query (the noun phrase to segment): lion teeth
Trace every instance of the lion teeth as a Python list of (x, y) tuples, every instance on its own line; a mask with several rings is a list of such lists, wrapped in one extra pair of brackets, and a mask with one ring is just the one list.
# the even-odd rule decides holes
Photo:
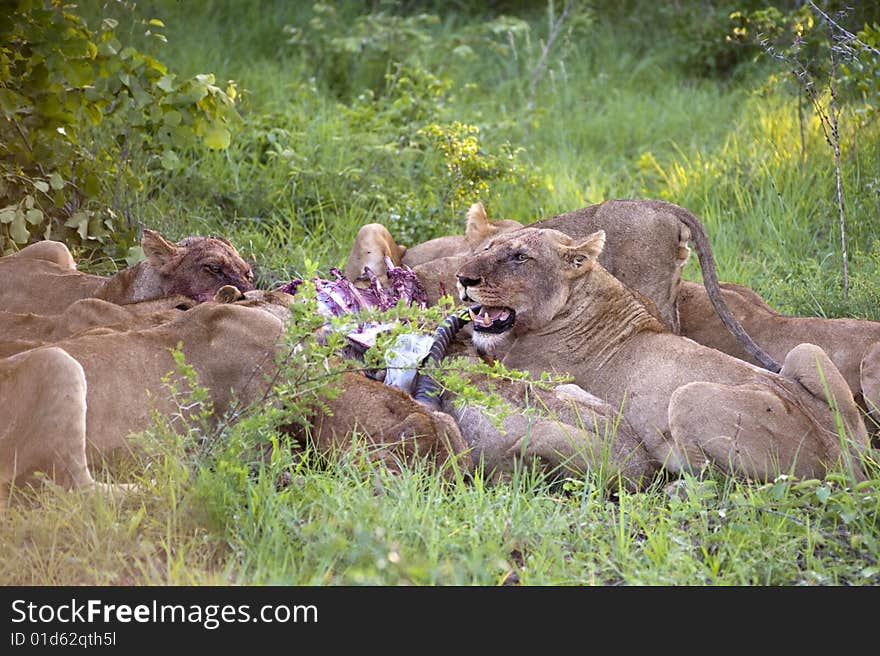
[(484, 311), (483, 315), (483, 319), (486, 325), (487, 325), (491, 324), (491, 320), (489, 316), (487, 311)]
[(477, 316), (472, 309), (469, 308), (468, 311), (469, 317), (471, 321), (474, 321), (477, 317)]

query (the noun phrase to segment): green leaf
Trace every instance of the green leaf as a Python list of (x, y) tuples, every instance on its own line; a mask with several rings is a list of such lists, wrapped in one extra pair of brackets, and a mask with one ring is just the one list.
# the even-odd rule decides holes
[(197, 74), (194, 79), (203, 85), (207, 86), (211, 86), (215, 84), (216, 79), (213, 73), (206, 74)]
[(2, 111), (5, 116), (10, 117), (20, 110), (20, 103), (21, 97), (12, 90), (4, 88), (0, 88), (0, 111)]
[(177, 169), (179, 167), (180, 163), (179, 157), (177, 155), (173, 150), (166, 150), (162, 155), (161, 160), (163, 168), (170, 171)]
[(787, 488), (787, 484), (783, 481), (778, 481), (771, 487), (769, 495), (772, 500), (777, 501), (782, 499), (784, 495)]
[(64, 179), (57, 172), (53, 172), (49, 178), (49, 183), (50, 187), (54, 190), (61, 190), (64, 186)]
[(155, 18), (149, 20), (149, 24), (152, 25), (161, 27), (165, 27), (165, 24), (159, 19), (155, 19)]
[(818, 487), (815, 493), (818, 500), (823, 504), (827, 501), (831, 494), (830, 488), (822, 486), (824, 487)]
[(228, 129), (221, 124), (217, 123), (213, 123), (206, 128), (203, 138), (206, 146), (212, 149), (225, 149), (229, 146), (231, 139), (231, 135)]
[(162, 91), (169, 93), (173, 91), (174, 87), (174, 76), (170, 75), (165, 75), (160, 78), (156, 84)]
[(92, 125), (97, 125), (102, 122), (103, 116), (101, 109), (97, 105), (93, 104), (85, 104), (83, 108), (88, 118)]
[(14, 220), (16, 212), (18, 212), (19, 208), (17, 204), (14, 204), (0, 209), (0, 224), (10, 223)]
[(86, 239), (88, 234), (89, 220), (89, 214), (84, 211), (78, 211), (71, 216), (65, 223), (65, 227), (75, 228), (80, 236), (81, 239)]
[(103, 57), (112, 57), (116, 55), (118, 51), (118, 47), (114, 45), (113, 40), (102, 42), (99, 46), (99, 54)]
[(100, 240), (108, 234), (104, 226), (100, 215), (96, 214), (90, 218), (87, 227), (87, 234), (90, 238)]
[(144, 107), (150, 103), (153, 100), (151, 95), (145, 91), (137, 78), (132, 77), (130, 81), (131, 81), (129, 88), (134, 99), (138, 107)]
[(172, 109), (173, 110), (166, 111), (163, 116), (163, 123), (168, 126), (172, 127), (180, 125), (182, 120), (182, 116), (180, 112)]
[(43, 211), (37, 208), (29, 210), (26, 214), (26, 221), (32, 225), (37, 225), (43, 222), (44, 218)]
[(49, 184), (44, 181), (40, 180), (36, 180), (33, 184), (36, 189), (44, 193), (48, 193), (49, 189)]
[(76, 87), (81, 87), (90, 84), (94, 79), (94, 72), (91, 64), (86, 60), (74, 60), (68, 62), (65, 71), (66, 78), (70, 85)]
[(97, 196), (100, 192), (100, 182), (98, 177), (94, 173), (90, 173), (85, 177), (84, 187), (86, 194), (90, 196)]
[(125, 258), (124, 258), (129, 267), (133, 266), (139, 262), (145, 259), (145, 254), (141, 246), (136, 245), (130, 247)]
[(27, 243), (30, 237), (30, 234), (26, 226), (25, 216), (23, 212), (19, 211), (16, 214), (9, 228), (9, 234), (16, 243), (21, 244)]
[(179, 147), (182, 147), (192, 145), (195, 141), (195, 134), (192, 128), (186, 125), (181, 124), (181, 125), (176, 126), (172, 129), (172, 133), (175, 140), (175, 144)]

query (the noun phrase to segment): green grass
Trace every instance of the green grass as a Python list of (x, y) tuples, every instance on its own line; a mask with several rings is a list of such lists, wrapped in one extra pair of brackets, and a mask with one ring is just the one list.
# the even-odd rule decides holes
[(262, 585), (492, 585), (516, 582), (525, 585), (753, 585), (872, 584), (878, 583), (877, 468), (872, 481), (852, 488), (842, 477), (798, 482), (783, 476), (772, 484), (750, 484), (710, 475), (701, 480), (688, 476), (636, 493), (600, 491), (591, 477), (555, 485), (533, 474), (518, 472), (508, 482), (488, 484), (479, 477), (444, 487), (433, 474), (415, 466), (396, 476), (372, 469), (355, 456), (325, 467), (307, 460), (287, 467), (286, 485), (279, 487), (279, 471), (265, 468), (232, 487), (219, 472), (200, 471), (194, 480), (180, 469), (116, 503), (99, 495), (65, 492), (52, 488), (22, 493), (3, 522), (0, 577), (4, 584), (195, 585), (228, 583)]
[[(832, 154), (812, 119), (802, 154), (795, 105), (779, 86), (764, 87), (774, 69), (748, 64), (726, 78), (701, 78), (680, 66), (674, 35), (653, 34), (638, 19), (596, 20), (555, 45), (529, 111), (530, 82), (548, 31), (544, 5), (520, 16), (532, 26), (527, 36), (488, 35), (481, 27), (492, 16), (451, 13), (431, 29), (432, 47), (411, 50), (407, 64), (449, 81), (447, 90), (378, 88), (375, 103), (347, 92), (374, 73), (362, 61), (333, 69), (332, 57), (314, 61), (282, 31), (286, 24), (304, 25), (313, 12), (304, 2), (141, 2), (140, 16), (161, 18), (167, 25), (163, 60), (182, 75), (213, 71), (219, 80), (235, 79), (243, 91), (242, 118), (227, 152), (181, 152), (182, 168), (125, 201), (132, 217), (175, 238), (194, 233), (222, 233), (253, 259), (262, 285), (342, 264), (359, 225), (378, 220), (426, 239), (461, 227), (466, 200), (455, 197), (443, 156), (419, 142), (418, 127), (457, 121), (478, 126), (482, 161), (501, 153), (504, 143), (521, 149), (506, 176), (480, 171), (490, 215), (530, 220), (616, 197), (657, 197), (688, 207), (705, 222), (714, 246), (720, 278), (751, 286), (782, 311), (802, 314), (880, 318), (877, 311), (880, 203), (880, 138), (877, 120), (860, 123), (851, 106), (843, 116), (844, 172), (852, 286), (847, 300), (840, 285), (840, 254)], [(869, 462), (869, 481), (853, 486), (842, 472), (822, 481), (742, 482), (716, 473), (659, 481), (644, 493), (608, 492), (593, 475), (559, 484), (524, 470), (503, 483), (464, 479), (447, 486), (417, 465), (395, 477), (367, 465), (356, 454), (329, 464), (279, 448), (272, 463), (248, 470), (175, 460), (176, 450), (154, 450), (152, 457), (109, 469), (115, 481), (139, 481), (143, 488), (120, 501), (48, 487), (19, 491), (0, 525), (0, 584), (452, 584), (825, 585), (880, 583), (879, 467)], [(472, 56), (452, 54), (462, 42), (474, 48)], [(697, 280), (699, 268), (691, 261), (685, 275)], [(348, 87), (332, 86), (345, 73)], [(358, 4), (344, 10), (353, 19)]]

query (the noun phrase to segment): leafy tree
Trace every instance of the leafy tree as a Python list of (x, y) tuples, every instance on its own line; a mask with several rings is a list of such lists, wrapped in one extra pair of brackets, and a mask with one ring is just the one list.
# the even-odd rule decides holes
[[(824, 2), (825, 10), (811, 0), (787, 14), (772, 6), (750, 13), (737, 12), (731, 16), (741, 23), (735, 33), (737, 37), (757, 40), (764, 51), (788, 69), (818, 120), (825, 140), (831, 148), (834, 157), (844, 299), (848, 298), (849, 285), (848, 256), (842, 165), (842, 142), (840, 124), (847, 93), (861, 105), (861, 114), (871, 116), (876, 111), (880, 90), (876, 73), (880, 64), (880, 50), (875, 46), (880, 29), (866, 25), (860, 33), (854, 34), (843, 25), (849, 13), (848, 9), (841, 9), (830, 15), (826, 10), (831, 2)], [(804, 151), (803, 123), (801, 119), (801, 147)]]
[[(117, 36), (118, 20), (106, 17), (92, 30), (74, 6), (54, 1), (19, 0), (0, 26), (0, 218), (0, 254), (8, 254), (39, 238), (52, 238), (115, 255), (116, 246), (130, 244), (136, 230), (136, 218), (128, 215), (121, 202), (128, 189), (142, 191), (156, 180), (156, 174), (174, 170), (179, 164), (178, 152), (199, 143), (213, 149), (225, 149), (230, 143), (231, 125), (237, 117), (234, 82), (221, 89), (209, 73), (181, 80), (155, 57), (123, 44)], [(165, 41), (162, 20), (132, 18), (144, 26), (146, 35), (159, 45)]]

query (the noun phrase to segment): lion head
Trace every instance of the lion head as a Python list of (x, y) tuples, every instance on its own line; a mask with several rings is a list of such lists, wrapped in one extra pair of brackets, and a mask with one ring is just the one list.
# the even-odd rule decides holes
[(591, 270), (604, 245), (605, 233), (599, 230), (578, 243), (564, 233), (551, 229), (524, 228), (516, 231), (502, 234), (489, 241), (482, 251), (472, 256), (457, 272), (457, 285), (462, 301), (480, 304), (473, 321), (475, 344), (480, 351), (491, 352), (506, 341), (527, 332), (539, 330), (549, 324), (567, 304), (572, 283)]
[(156, 232), (145, 228), (142, 245), (147, 261), (159, 274), (164, 295), (180, 294), (201, 301), (210, 300), (223, 285), (233, 285), (241, 291), (254, 290), (252, 269), (228, 240), (222, 237), (189, 236), (175, 244), (170, 242)]

